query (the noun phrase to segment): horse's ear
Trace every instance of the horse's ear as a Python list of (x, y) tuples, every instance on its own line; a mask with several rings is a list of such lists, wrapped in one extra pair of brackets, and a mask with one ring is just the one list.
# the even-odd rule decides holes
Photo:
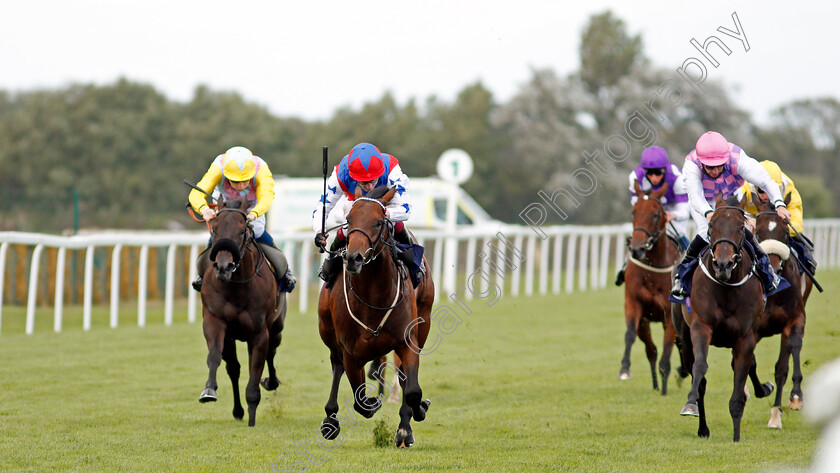
[(396, 192), (396, 187), (391, 187), (382, 197), (378, 199), (383, 205), (388, 205), (388, 204), (395, 194)]
[(669, 186), (669, 182), (665, 182), (660, 189), (659, 189), (655, 191), (651, 192), (651, 197), (654, 198), (658, 199), (665, 195), (667, 191)]
[(637, 197), (641, 198), (644, 194), (644, 193), (638, 180), (634, 180), (634, 190)]
[(722, 205), (724, 201), (722, 192), (718, 191), (718, 192), (715, 197), (715, 208), (716, 208)]
[(357, 182), (354, 194), (356, 198), (364, 196), (363, 195), (363, 190), (359, 184)]

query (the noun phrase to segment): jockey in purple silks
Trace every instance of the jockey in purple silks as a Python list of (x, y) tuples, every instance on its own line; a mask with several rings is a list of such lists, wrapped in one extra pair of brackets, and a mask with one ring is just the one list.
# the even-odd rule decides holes
[[(641, 164), (628, 174), (631, 206), (635, 205), (640, 196), (636, 196), (635, 185), (638, 182), (641, 189), (646, 192), (658, 190), (667, 183), (669, 189), (661, 199), (666, 218), (669, 223), (665, 232), (676, 242), (683, 252), (688, 246), (686, 231), (688, 220), (690, 214), (688, 200), (683, 181), (682, 173), (676, 165), (671, 162), (665, 149), (658, 146), (653, 146), (642, 150)], [(627, 260), (617, 274), (615, 285), (620, 286), (624, 281), (624, 275), (626, 268)]]
[[(697, 232), (680, 265), (687, 264), (696, 259), (709, 242), (708, 231), (708, 224), (714, 211), (714, 206), (718, 192), (725, 199), (736, 193), (745, 181), (766, 190), (779, 216), (789, 221), (791, 214), (787, 209), (778, 187), (764, 168), (754, 159), (750, 157), (739, 147), (729, 142), (719, 133), (710, 131), (702, 135), (697, 142), (694, 150), (687, 155), (683, 169), (683, 175), (691, 209), (691, 214), (697, 228)], [(766, 256), (752, 233), (745, 227), (746, 239), (752, 243), (759, 265), (769, 264)], [(672, 298), (682, 302), (687, 295), (680, 280), (676, 278), (671, 294)], [(767, 282), (766, 293), (774, 292), (780, 281), (778, 276), (771, 269), (768, 274), (774, 279)]]

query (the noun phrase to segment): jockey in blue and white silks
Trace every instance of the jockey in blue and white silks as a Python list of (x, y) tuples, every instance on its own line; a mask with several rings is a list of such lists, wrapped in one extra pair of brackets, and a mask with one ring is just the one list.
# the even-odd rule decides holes
[[(403, 173), (398, 161), (394, 156), (382, 152), (371, 143), (360, 143), (352, 148), (348, 154), (342, 158), (327, 181), (327, 192), (321, 196), (313, 213), (313, 228), (317, 233), (315, 239), (316, 246), (325, 247), (327, 235), (321, 233), (322, 215), (328, 215), (338, 205), (343, 194), (345, 198), (340, 209), (345, 220), (356, 198), (355, 193), (358, 187), (362, 190), (362, 195), (366, 195), (377, 187), (393, 187), (397, 190), (386, 207), (386, 217), (394, 223), (394, 239), (408, 250), (398, 253), (398, 257), (402, 260), (413, 274), (422, 269), (422, 249), (412, 242), (404, 223), (411, 216), (411, 207), (408, 194), (409, 178)], [(331, 281), (339, 269), (340, 258), (333, 257), (325, 261), (318, 275), (331, 286)], [(346, 237), (340, 227), (330, 250), (335, 252), (346, 244)], [(413, 279), (416, 287), (417, 279)]]
[[(790, 219), (790, 213), (787, 209), (778, 188), (766, 170), (754, 159), (750, 157), (739, 147), (729, 142), (720, 133), (709, 131), (699, 138), (694, 149), (686, 157), (683, 172), (692, 215), (697, 228), (697, 232), (686, 253), (680, 266), (691, 264), (709, 243), (708, 230), (708, 223), (713, 213), (716, 196), (720, 193), (724, 200), (738, 192), (745, 181), (766, 190), (779, 215), (786, 219)], [(766, 256), (750, 231), (745, 229), (747, 241), (753, 246), (758, 260), (757, 264), (763, 268), (769, 266)], [(779, 278), (771, 269), (764, 284), (766, 292), (771, 293), (777, 289)], [(682, 301), (687, 295), (678, 276), (671, 294), (673, 300)]]

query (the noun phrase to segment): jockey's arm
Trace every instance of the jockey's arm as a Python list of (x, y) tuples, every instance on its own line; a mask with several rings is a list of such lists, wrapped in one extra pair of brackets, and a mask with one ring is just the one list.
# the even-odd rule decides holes
[(759, 188), (763, 189), (767, 192), (769, 200), (773, 203), (773, 207), (785, 206), (783, 198), (779, 190), (778, 184), (773, 180), (768, 173), (760, 163), (754, 159), (750, 157), (742, 150), (738, 166), (738, 173), (743, 179)]
[(397, 188), (394, 196), (387, 206), (388, 215), (391, 220), (395, 222), (405, 221), (409, 219), (411, 211), (410, 198), (408, 192), (410, 180), (402, 171), (399, 165), (396, 165), (391, 171), (388, 177), (388, 185)]
[(705, 215), (709, 211), (713, 210), (709, 203), (706, 201), (702, 185), (702, 178), (700, 168), (690, 160), (686, 159), (682, 174), (685, 192), (688, 196), (688, 201), (691, 208), (701, 215)]
[(314, 211), (313, 212), (313, 230), (317, 232), (321, 232), (322, 216), (324, 213), (328, 216), (340, 199), (343, 194), (340, 187), (337, 175), (337, 171), (334, 168), (333, 172), (327, 181), (327, 186), (326, 195), (321, 195)]
[(275, 196), (274, 189), (274, 179), (267, 165), (263, 165), (260, 169), (256, 176), (256, 187), (255, 191), (257, 200), (257, 204), (255, 206), (249, 213), (255, 213), (257, 218), (258, 217), (265, 214), (273, 202)]
[(635, 184), (637, 181), (636, 175), (634, 171), (631, 171), (628, 176), (629, 184), (629, 189), (631, 198), (630, 199), (631, 207), (635, 205), (638, 200), (638, 197), (635, 192)]
[(673, 171), (677, 178), (674, 181), (674, 194), (675, 200), (667, 211), (673, 213), (673, 220), (677, 221), (688, 220), (690, 217), (690, 208), (688, 195), (686, 194), (684, 181), (685, 179), (676, 166), (672, 164)]
[[(211, 166), (196, 186), (209, 194), (218, 186), (222, 179), (222, 172), (216, 164), (211, 164)], [(189, 194), (188, 199), (190, 204), (194, 210), (200, 213), (204, 208), (208, 207), (206, 200), (206, 195), (197, 190), (193, 189)]]
[[(783, 180), (786, 179), (787, 181), (786, 195), (790, 195), (790, 200), (787, 207), (791, 214), (790, 222), (794, 229), (801, 234), (804, 230), (803, 216), (804, 212), (802, 199), (798, 191), (795, 187), (793, 181), (783, 174)], [(791, 228), (790, 235), (793, 236), (796, 234)]]

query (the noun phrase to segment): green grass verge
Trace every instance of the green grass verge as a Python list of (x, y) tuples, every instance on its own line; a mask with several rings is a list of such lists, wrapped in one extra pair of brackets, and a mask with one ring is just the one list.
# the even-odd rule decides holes
[[(94, 311), (92, 331), (83, 333), (79, 308), (67, 308), (63, 334), (52, 333), (52, 308), (37, 311), (35, 335), (23, 335), (24, 308), (4, 306), (0, 360), (0, 471), (195, 471), (199, 472), (258, 471), (415, 471), (512, 472), (535, 471), (754, 471), (806, 467), (813, 454), (818, 434), (795, 412), (785, 411), (783, 431), (766, 429), (772, 400), (751, 398), (746, 407), (740, 444), (731, 443), (732, 426), (727, 407), (733, 383), (728, 350), (711, 349), (707, 402), (711, 439), (697, 438), (697, 419), (677, 416), (688, 394), (687, 382), (678, 388), (671, 378), (669, 396), (654, 394), (643, 348), (637, 340), (632, 356), (633, 379), (620, 383), (617, 378), (623, 346), (623, 287), (606, 290), (559, 296), (504, 298), (490, 308), (477, 299), (454, 332), (445, 335), (434, 328), (429, 342), (440, 336), (440, 347), (421, 359), (421, 387), (433, 402), (426, 421), (412, 424), (417, 442), (410, 451), (374, 446), (375, 421), (384, 418), (392, 436), (398, 422), (397, 405), (387, 404), (374, 419), (342, 424), (342, 437), (324, 449), (316, 442), (330, 383), (327, 351), (318, 337), (316, 315), (290, 312), (276, 364), (282, 384), (276, 392), (263, 392), (255, 429), (233, 419), (230, 384), (223, 367), (219, 371), (219, 403), (200, 404), (197, 399), (206, 379), (206, 348), (200, 324), (187, 324), (184, 301), (180, 302), (174, 326), (164, 327), (161, 306), (150, 304), (147, 328), (136, 327), (136, 312), (124, 307), (118, 329), (108, 329), (107, 307)], [(840, 355), (840, 316), (832, 307), (840, 291), (840, 272), (821, 274), (827, 293), (812, 295), (803, 353), (807, 405), (808, 376), (821, 364)], [(779, 344), (777, 337), (762, 342), (757, 349), (760, 378), (771, 381)], [(340, 416), (354, 415), (343, 400), (351, 395), (346, 381), (342, 380)], [(661, 348), (662, 328), (656, 327), (653, 336)], [(244, 348), (239, 344), (240, 361), (248, 359)]]

